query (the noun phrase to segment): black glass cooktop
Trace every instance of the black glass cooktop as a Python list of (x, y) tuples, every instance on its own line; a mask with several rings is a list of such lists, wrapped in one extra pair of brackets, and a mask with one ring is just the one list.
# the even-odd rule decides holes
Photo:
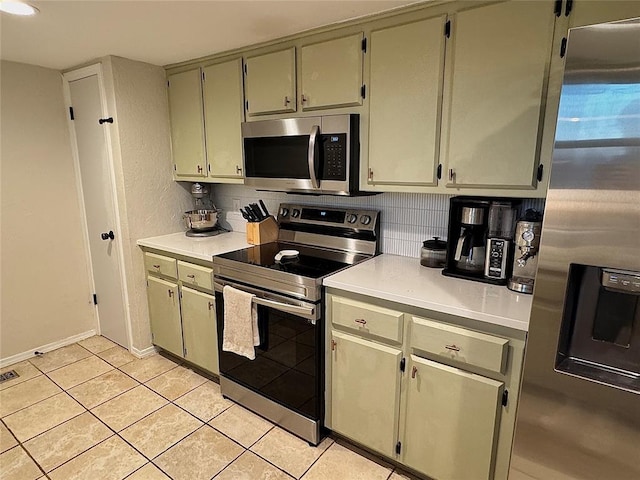
[[(354, 254), (307, 246), (280, 242), (273, 242), (223, 254), (216, 256), (218, 257), (247, 264), (255, 265), (275, 270), (312, 278), (321, 278), (349, 266), (369, 258), (365, 255)], [(293, 257), (283, 257), (280, 261), (275, 260), (276, 255), (282, 250), (297, 250), (300, 255)]]

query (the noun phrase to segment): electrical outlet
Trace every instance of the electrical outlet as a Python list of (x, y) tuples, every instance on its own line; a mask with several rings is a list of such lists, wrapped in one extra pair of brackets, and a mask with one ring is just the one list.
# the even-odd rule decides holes
[(233, 200), (232, 198), (233, 206), (233, 211), (234, 211), (238, 212), (236, 211), (240, 210), (241, 206), (240, 203), (240, 199), (234, 198)]

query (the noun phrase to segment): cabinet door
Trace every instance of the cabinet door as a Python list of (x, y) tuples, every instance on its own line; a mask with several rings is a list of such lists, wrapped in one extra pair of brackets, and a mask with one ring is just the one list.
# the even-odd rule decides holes
[(370, 448), (390, 457), (395, 456), (395, 445), (397, 441), (400, 386), (400, 361), (403, 354), (400, 350), (381, 345), (350, 335), (333, 330), (332, 335), (332, 368), (331, 379), (332, 411), (331, 415), (332, 429)]
[(295, 48), (293, 47), (285, 50), (246, 58), (246, 71), (245, 82), (247, 105), (247, 114), (251, 116), (270, 113), (296, 112), (295, 63)]
[(242, 59), (238, 59), (206, 67), (203, 71), (204, 106), (205, 112), (206, 147), (209, 173), (210, 177), (226, 177), (237, 178), (242, 177), (242, 167), (243, 163), (242, 152), (241, 125), (243, 119), (242, 79)]
[(206, 176), (206, 167), (204, 125), (202, 102), (201, 69), (196, 69), (171, 75), (168, 78), (170, 116), (171, 120), (171, 137), (175, 176)]
[(453, 65), (446, 97), (450, 104), (444, 146), (449, 187), (500, 187), (532, 189), (535, 185), (543, 115), (543, 97), (548, 63), (550, 59), (554, 24), (553, 8), (550, 2), (506, 2), (472, 9), (458, 13), (452, 21), (452, 46), (450, 58)]
[(402, 463), (439, 480), (486, 480), (492, 478), (494, 454), (501, 396), (504, 384), (490, 379), (411, 355), (406, 404), (406, 423), (402, 449)]
[(439, 17), (399, 26), (373, 31), (371, 35), (370, 92), (369, 170), (368, 184), (436, 185), (436, 176), (440, 123), (440, 114), (444, 61), (444, 37), (443, 32), (446, 16)]
[(178, 295), (178, 284), (150, 276), (147, 279), (147, 290), (149, 306), (149, 313), (154, 344), (172, 353), (181, 357), (183, 356), (183, 351), (182, 330), (180, 312), (180, 305)]
[(303, 110), (309, 110), (324, 108), (362, 105), (361, 89), (362, 85), (362, 69), (363, 55), (362, 46), (363, 34), (359, 33), (351, 36), (305, 46), (301, 48), (301, 92), (300, 103)]
[(191, 362), (215, 374), (219, 374), (217, 336), (215, 302), (215, 297), (183, 286), (181, 291), (182, 317), (185, 354), (185, 358)]

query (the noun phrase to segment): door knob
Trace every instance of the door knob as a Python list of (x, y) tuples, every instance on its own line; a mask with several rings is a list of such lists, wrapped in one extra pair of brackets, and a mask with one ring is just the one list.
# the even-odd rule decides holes
[(108, 233), (101, 233), (101, 236), (102, 240), (114, 240), (115, 236), (113, 231), (109, 231)]

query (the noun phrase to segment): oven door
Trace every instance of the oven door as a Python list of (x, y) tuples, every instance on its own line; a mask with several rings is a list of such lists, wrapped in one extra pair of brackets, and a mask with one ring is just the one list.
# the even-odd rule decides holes
[[(255, 288), (216, 278), (214, 284), (216, 300), (216, 311), (219, 345), (220, 375), (312, 420), (322, 419), (323, 395), (323, 329), (321, 319), (322, 305), (292, 299)], [(256, 357), (253, 361), (234, 353), (222, 351), (222, 344), (224, 325), (224, 298), (221, 290), (226, 285), (255, 294), (254, 301), (257, 305), (260, 344), (256, 348)]]

